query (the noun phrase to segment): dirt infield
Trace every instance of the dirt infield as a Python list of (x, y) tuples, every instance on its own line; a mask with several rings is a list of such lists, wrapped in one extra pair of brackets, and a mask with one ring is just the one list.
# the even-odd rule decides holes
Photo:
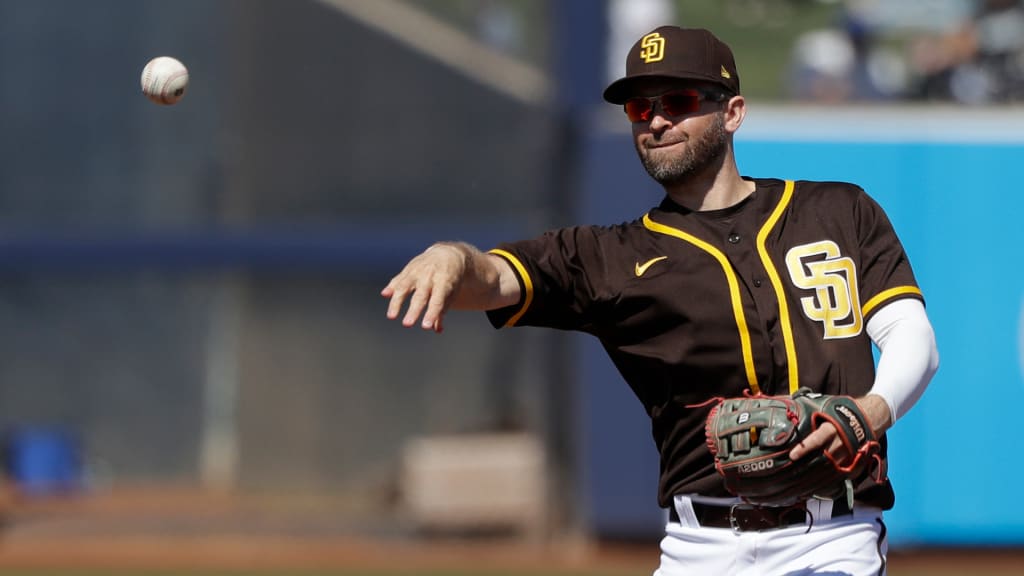
[[(649, 575), (658, 566), (658, 542), (598, 543), (577, 539), (537, 542), (513, 538), (422, 538), (384, 525), (355, 521), (345, 506), (293, 499), (241, 498), (183, 490), (146, 489), (91, 496), (27, 501), (8, 498), (0, 542), (0, 570), (77, 568), (141, 570), (277, 570), (281, 571), (364, 570), (415, 573), (453, 571), (458, 573), (579, 574), (608, 576)], [(940, 550), (897, 551), (890, 555), (890, 576), (983, 576), (1024, 575), (1024, 550)]]
[(38, 500), (8, 499), (4, 527), (0, 537), (0, 569), (35, 568), (124, 568), (128, 569), (309, 570), (336, 569), (386, 570), (464, 570), (482, 567), (525, 573), (558, 571), (615, 575), (652, 572), (657, 559), (657, 542), (640, 545), (597, 545), (583, 541), (533, 542), (519, 538), (500, 537), (422, 538), (396, 527), (392, 519), (367, 519), (344, 503), (294, 498), (239, 497), (163, 488), (157, 489), (122, 489), (116, 493)]
[(927, 549), (899, 551), (891, 553), (889, 559), (889, 576), (1024, 576), (1024, 549), (977, 549)]

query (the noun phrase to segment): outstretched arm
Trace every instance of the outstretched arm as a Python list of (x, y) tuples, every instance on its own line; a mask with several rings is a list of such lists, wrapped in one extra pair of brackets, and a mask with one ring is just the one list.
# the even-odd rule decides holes
[(390, 299), (386, 316), (392, 320), (398, 318), (405, 300), (410, 300), (401, 324), (407, 327), (413, 326), (421, 316), (420, 327), (440, 333), (443, 329), (443, 316), (449, 309), (488, 310), (513, 305), (520, 300), (520, 286), (513, 270), (507, 261), (496, 255), (484, 253), (469, 244), (460, 242), (438, 242), (414, 258), (387, 285), (381, 292), (382, 297)]

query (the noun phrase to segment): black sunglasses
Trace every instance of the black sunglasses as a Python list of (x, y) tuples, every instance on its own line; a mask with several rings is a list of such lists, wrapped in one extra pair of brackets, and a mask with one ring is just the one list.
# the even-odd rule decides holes
[(677, 116), (695, 112), (700, 108), (701, 102), (706, 101), (720, 102), (727, 99), (727, 95), (723, 93), (693, 89), (685, 89), (666, 93), (656, 97), (636, 97), (628, 99), (624, 104), (625, 113), (631, 122), (649, 122), (653, 113), (655, 101), (660, 102), (662, 110), (669, 116)]

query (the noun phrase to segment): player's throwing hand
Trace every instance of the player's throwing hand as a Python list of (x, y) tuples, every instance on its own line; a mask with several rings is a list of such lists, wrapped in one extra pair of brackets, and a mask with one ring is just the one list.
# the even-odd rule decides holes
[(487, 310), (515, 304), (520, 296), (519, 284), (507, 262), (498, 256), (483, 253), (466, 243), (439, 242), (433, 245), (410, 261), (381, 291), (382, 296), (390, 299), (386, 317), (393, 320), (398, 318), (405, 300), (409, 298), (409, 304), (401, 323), (407, 327), (413, 326), (422, 315), (421, 328), (439, 333), (443, 331), (443, 316), (450, 309)]

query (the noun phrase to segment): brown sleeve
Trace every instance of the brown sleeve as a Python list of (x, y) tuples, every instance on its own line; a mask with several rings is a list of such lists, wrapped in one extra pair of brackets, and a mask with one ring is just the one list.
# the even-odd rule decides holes
[(610, 291), (606, 284), (602, 240), (606, 229), (598, 227), (572, 227), (552, 231), (533, 239), (501, 244), (489, 252), (507, 259), (518, 276), (523, 296), (516, 305), (486, 312), (494, 327), (515, 326), (539, 326), (570, 330), (586, 330), (591, 323), (595, 306), (607, 299)]
[(914, 276), (909, 259), (889, 219), (877, 202), (863, 192), (858, 198), (854, 210), (854, 216), (860, 247), (860, 261), (859, 282), (861, 289), (860, 300), (865, 320), (883, 304), (902, 298), (914, 298), (924, 301), (923, 295)]

